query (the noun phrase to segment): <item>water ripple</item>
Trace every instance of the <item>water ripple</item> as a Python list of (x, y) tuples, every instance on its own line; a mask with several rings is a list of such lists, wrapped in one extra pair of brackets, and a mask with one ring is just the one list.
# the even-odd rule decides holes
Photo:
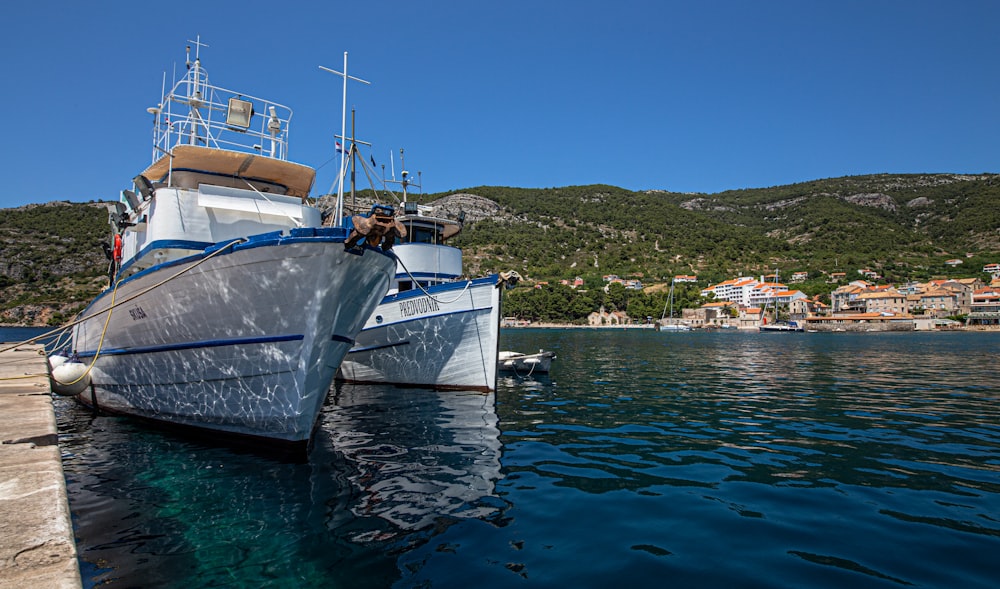
[(505, 588), (521, 584), (548, 587), (871, 587), (994, 588), (1000, 539), (1000, 334), (668, 334), (631, 330), (526, 330), (503, 331), (502, 349), (552, 349), (559, 356), (549, 376), (501, 379), (496, 395), (373, 387), (337, 387), (331, 392), (313, 450), (304, 464), (275, 461), (165, 435), (120, 418), (98, 417), (58, 399), (60, 439), (84, 576), (90, 585), (163, 587), (192, 586)]
[[(575, 502), (588, 495), (629, 492), (631, 497), (619, 497), (655, 524), (664, 504), (639, 506), (654, 497), (667, 498), (687, 515), (681, 520), (723, 536), (758, 534), (762, 546), (787, 547), (781, 552), (817, 566), (843, 571), (825, 584), (835, 587), (854, 575), (892, 584), (936, 584), (916, 581), (938, 578), (901, 550), (883, 550), (902, 539), (919, 544), (929, 561), (942, 562), (933, 552), (955, 542), (974, 548), (959, 559), (969, 585), (990, 586), (989, 552), (1000, 549), (1000, 419), (996, 335), (987, 336), (988, 346), (974, 335), (915, 334), (903, 337), (810, 335), (777, 341), (771, 336), (693, 334), (687, 338), (648, 333), (594, 337), (582, 330), (549, 336), (544, 345), (560, 354), (549, 387), (522, 397), (514, 386), (497, 392), (502, 409), (505, 472), (533, 474), (533, 490), (546, 487), (575, 490)], [(691, 554), (662, 539), (627, 547), (650, 546), (682, 560)], [(746, 522), (759, 521), (767, 524), (736, 523), (686, 494), (697, 487), (706, 493), (699, 497)], [(756, 561), (761, 566), (795, 569), (773, 553)], [(520, 493), (512, 489), (507, 497), (518, 506)], [(600, 350), (616, 346), (622, 353), (608, 354)], [(595, 375), (586, 379), (571, 378), (574, 374)], [(566, 490), (553, 494), (570, 500)], [(795, 539), (804, 531), (810, 540)]]

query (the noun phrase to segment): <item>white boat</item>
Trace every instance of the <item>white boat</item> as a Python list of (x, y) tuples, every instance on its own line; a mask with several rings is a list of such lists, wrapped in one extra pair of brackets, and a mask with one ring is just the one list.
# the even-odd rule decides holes
[(549, 351), (539, 350), (539, 352), (534, 354), (526, 354), (510, 351), (500, 351), (498, 357), (498, 365), (501, 371), (513, 372), (519, 375), (525, 376), (533, 374), (546, 373), (550, 371), (552, 361), (556, 358), (556, 353)]
[[(660, 331), (669, 332), (683, 332), (692, 330), (689, 325), (679, 322), (673, 318), (673, 310), (674, 290), (675, 280), (671, 280), (671, 283), (668, 296), (668, 301), (665, 306), (660, 322)], [(669, 318), (668, 315), (668, 306), (669, 308)]]
[[(768, 299), (763, 311), (763, 324), (759, 326), (759, 332), (805, 332), (804, 327), (795, 321), (791, 321), (777, 320), (779, 314), (777, 300), (774, 301), (774, 314), (776, 321), (769, 324), (767, 322), (767, 310), (772, 301)], [(775, 285), (778, 281), (778, 271), (776, 267), (774, 277)]]
[(124, 191), (110, 214), (116, 242), (111, 285), (80, 313), (72, 328), (72, 349), (89, 369), (90, 386), (77, 399), (100, 409), (244, 437), (302, 445), (307, 443), (338, 366), (387, 288), (396, 264), (389, 254), (367, 244), (346, 249), (349, 228), (322, 226), (321, 211), (306, 201), (316, 173), (312, 168), (288, 160), (287, 132), (292, 110), (277, 103), (211, 85), (197, 52), (192, 62), (188, 48), (187, 72), (149, 112), (154, 116), (153, 163), (133, 180), (136, 191)]
[(794, 321), (782, 322), (768, 324), (764, 324), (759, 327), (759, 332), (803, 332), (805, 328)]
[(395, 218), (406, 230), (393, 249), (398, 261), (395, 275), (387, 294), (372, 313), (340, 368), (338, 378), (349, 382), (378, 383), (446, 389), (491, 391), (496, 389), (496, 369), (503, 288), (512, 286), (520, 278), (514, 271), (475, 279), (462, 278), (462, 251), (445, 243), (461, 231), (463, 221), (431, 216), (431, 207), (407, 200), (407, 172), (403, 171), (403, 214)]

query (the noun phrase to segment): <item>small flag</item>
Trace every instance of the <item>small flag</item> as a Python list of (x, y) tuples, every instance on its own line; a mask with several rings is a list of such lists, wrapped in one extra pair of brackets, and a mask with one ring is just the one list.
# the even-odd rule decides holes
[(339, 141), (335, 142), (336, 151), (339, 153), (347, 153), (347, 150), (343, 148), (343, 147)]
[(374, 155), (370, 155), (370, 160), (372, 164), (373, 167), (377, 167), (376, 163), (373, 156)]

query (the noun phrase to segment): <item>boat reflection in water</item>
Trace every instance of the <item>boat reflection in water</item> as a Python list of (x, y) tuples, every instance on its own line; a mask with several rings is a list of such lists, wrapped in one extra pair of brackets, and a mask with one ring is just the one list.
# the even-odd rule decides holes
[(329, 392), (306, 461), (281, 459), (242, 449), (207, 443), (135, 421), (93, 413), (63, 397), (56, 400), (61, 446), (82, 572), (87, 586), (113, 582), (126, 586), (159, 587), (196, 586), (270, 586), (260, 580), (293, 580), (296, 587), (346, 586), (357, 587), (389, 587), (401, 578), (394, 549), (420, 546), (459, 523), (476, 520), (502, 527), (509, 504), (495, 492), (501, 473), (501, 448), (494, 393), (400, 389), (383, 385), (339, 384)]
[(336, 383), (321, 417), (321, 429), (316, 438), (317, 450), (325, 455), (329, 447), (343, 464), (345, 474), (360, 493), (352, 498), (349, 510), (356, 517), (376, 516), (391, 525), (376, 528), (368, 521), (363, 536), (354, 541), (382, 540), (398, 534), (432, 527), (438, 530), (461, 519), (491, 520), (500, 516), (507, 505), (496, 496), (496, 483), (501, 477), (501, 446), (495, 404), (495, 394), (469, 391), (435, 391), (427, 389), (403, 389), (382, 385), (358, 385)]

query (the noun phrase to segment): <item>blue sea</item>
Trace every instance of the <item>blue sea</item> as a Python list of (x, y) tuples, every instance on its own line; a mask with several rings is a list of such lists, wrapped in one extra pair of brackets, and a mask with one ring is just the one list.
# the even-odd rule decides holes
[(403, 587), (479, 589), (517, 587), (852, 587), (996, 588), (1000, 579), (1000, 333), (772, 334), (721, 332), (660, 333), (646, 330), (515, 329), (502, 332), (500, 349), (557, 352), (551, 375), (502, 376), (496, 394), (337, 384), (331, 391), (313, 447), (302, 460), (280, 459), (180, 436), (126, 418), (97, 415), (67, 399), (56, 399), (61, 446), (83, 577), (86, 587)]

